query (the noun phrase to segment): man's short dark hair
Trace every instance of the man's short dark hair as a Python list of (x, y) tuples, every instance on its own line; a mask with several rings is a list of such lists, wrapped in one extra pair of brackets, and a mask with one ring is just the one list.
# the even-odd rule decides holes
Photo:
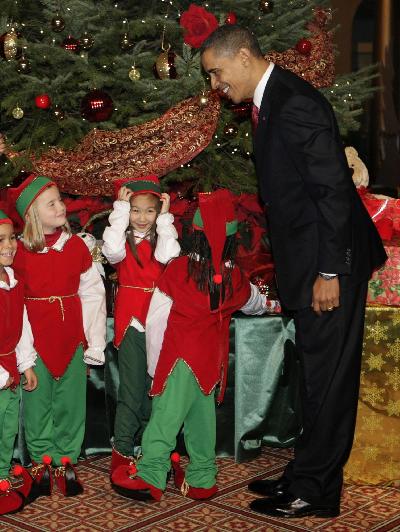
[(256, 57), (263, 57), (258, 41), (254, 34), (247, 29), (236, 25), (222, 25), (215, 30), (203, 43), (200, 49), (200, 53), (203, 54), (208, 49), (213, 48), (217, 54), (222, 54), (235, 55), (242, 48), (246, 48)]

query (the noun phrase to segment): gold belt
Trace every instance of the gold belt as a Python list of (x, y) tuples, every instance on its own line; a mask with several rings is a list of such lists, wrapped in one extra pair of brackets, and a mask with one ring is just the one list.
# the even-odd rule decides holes
[(0, 357), (7, 356), (13, 354), (15, 352), (15, 348), (14, 350), (7, 353), (1, 354), (0, 352)]
[(153, 287), (142, 287), (138, 286), (124, 285), (118, 285), (121, 287), (135, 289), (143, 290), (145, 292), (154, 292), (154, 284)]
[(73, 294), (60, 296), (38, 297), (25, 297), (26, 300), (35, 301), (47, 301), (50, 303), (54, 303), (55, 301), (59, 302), (62, 315), (62, 321), (64, 321), (65, 313), (64, 315), (64, 310), (63, 299), (65, 298), (69, 298), (74, 297), (78, 295), (77, 293)]

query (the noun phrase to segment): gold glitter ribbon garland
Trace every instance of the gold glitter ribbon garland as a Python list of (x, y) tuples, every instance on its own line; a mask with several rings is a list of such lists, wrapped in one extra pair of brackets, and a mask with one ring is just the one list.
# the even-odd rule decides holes
[(211, 141), (217, 125), (220, 111), (220, 100), (216, 93), (210, 92), (207, 102), (201, 104), (199, 95), (180, 102), (158, 118), (143, 124), (114, 131), (92, 130), (74, 150), (68, 151), (58, 148), (52, 148), (34, 163), (35, 171), (54, 179), (61, 190), (70, 194), (114, 196), (113, 182), (118, 179), (139, 177), (148, 174), (156, 174), (159, 178), (187, 163), (204, 150)]

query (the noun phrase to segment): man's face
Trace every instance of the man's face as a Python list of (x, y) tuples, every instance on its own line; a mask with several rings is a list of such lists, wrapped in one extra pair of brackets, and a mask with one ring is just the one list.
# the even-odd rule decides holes
[(253, 97), (254, 89), (251, 79), (251, 70), (249, 67), (247, 50), (243, 49), (234, 55), (217, 54), (211, 47), (202, 54), (202, 64), (204, 69), (210, 76), (211, 86), (231, 99), (233, 103), (238, 103), (242, 101)]

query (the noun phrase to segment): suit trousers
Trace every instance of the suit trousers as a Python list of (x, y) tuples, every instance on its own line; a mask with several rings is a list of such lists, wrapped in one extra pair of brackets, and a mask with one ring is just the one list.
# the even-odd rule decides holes
[(303, 419), (303, 431), (295, 445), (294, 458), (286, 467), (284, 475), (290, 482), (289, 492), (310, 503), (331, 506), (339, 505), (343, 481), (343, 468), (349, 456), (353, 441), (358, 401), (367, 283), (366, 281), (340, 293), (340, 307), (330, 312), (323, 312), (320, 317), (310, 308), (300, 310), (295, 312), (296, 338), (302, 369), (301, 403)]

